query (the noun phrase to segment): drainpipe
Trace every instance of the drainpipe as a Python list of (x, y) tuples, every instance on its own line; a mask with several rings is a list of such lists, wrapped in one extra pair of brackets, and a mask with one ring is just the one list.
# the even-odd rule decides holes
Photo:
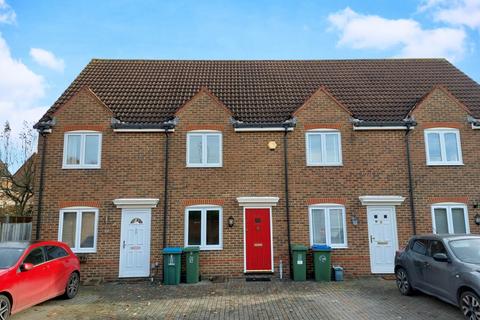
[(43, 194), (44, 184), (45, 159), (47, 142), (47, 135), (45, 130), (38, 130), (42, 138), (42, 147), (40, 167), (40, 175), (38, 195), (37, 210), (36, 233), (35, 239), (38, 240), (40, 239), (40, 234), (42, 211)]
[(284, 175), (285, 197), (285, 204), (286, 214), (287, 228), (288, 250), (289, 258), (290, 274), (291, 278), (293, 274), (292, 269), (292, 264), (291, 241), (291, 236), (290, 215), (289, 192), (288, 169), (288, 139), (287, 139), (289, 124), (284, 124), (284, 130), (285, 128), (284, 135)]
[(408, 173), (409, 195), (409, 201), (411, 213), (412, 225), (413, 235), (416, 235), (416, 214), (414, 200), (414, 193), (413, 172), (411, 160), (410, 147), (409, 136), (411, 131), (411, 127), (415, 124), (411, 120), (407, 120), (405, 123), (407, 129), (405, 134), (406, 156)]
[(163, 226), (163, 248), (167, 248), (167, 235), (168, 213), (168, 177), (169, 155), (169, 133), (167, 128), (165, 131), (165, 153), (164, 176), (164, 206), (163, 211), (164, 209)]

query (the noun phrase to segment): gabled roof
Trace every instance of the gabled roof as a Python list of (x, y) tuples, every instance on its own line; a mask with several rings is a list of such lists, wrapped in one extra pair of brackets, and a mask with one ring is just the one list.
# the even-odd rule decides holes
[(64, 103), (84, 86), (88, 86), (119, 120), (129, 123), (161, 123), (172, 118), (177, 110), (203, 88), (207, 89), (231, 110), (235, 119), (251, 123), (282, 122), (289, 118), (314, 92), (323, 87), (357, 118), (369, 121), (401, 121), (415, 104), (436, 85), (443, 85), (476, 116), (480, 118), (480, 85), (460, 71), (445, 59), (340, 60), (287, 61), (283, 60), (241, 61), (224, 61), (142, 60), (105, 60), (93, 59), (48, 111), (42, 120), (46, 120)]

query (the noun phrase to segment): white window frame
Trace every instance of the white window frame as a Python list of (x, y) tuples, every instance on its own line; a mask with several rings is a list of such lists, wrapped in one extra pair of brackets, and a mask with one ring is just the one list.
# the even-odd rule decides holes
[[(187, 133), (186, 159), (187, 167), (222, 167), (223, 163), (223, 141), (222, 132), (218, 131), (210, 130), (202, 130), (200, 131), (191, 131)], [(190, 136), (202, 136), (202, 163), (190, 163), (189, 155), (190, 153)], [(207, 136), (219, 136), (219, 163), (207, 163)]]
[[(71, 248), (74, 253), (97, 253), (98, 224), (99, 210), (98, 208), (90, 207), (70, 207), (68, 208), (62, 208), (60, 211), (59, 220), (58, 241), (63, 241), (62, 239), (64, 216), (64, 212), (76, 212), (76, 221), (75, 246)], [(81, 232), (81, 225), (83, 216), (83, 212), (95, 212), (94, 237), (93, 248), (80, 248)]]
[[(343, 166), (342, 153), (342, 146), (341, 133), (339, 130), (331, 129), (317, 129), (306, 132), (305, 136), (306, 146), (306, 154), (307, 166)], [(326, 134), (336, 134), (338, 137), (338, 149), (339, 153), (338, 162), (326, 162), (326, 153), (327, 155), (325, 139)], [(316, 162), (312, 161), (311, 156), (310, 143), (310, 136), (321, 135), (321, 146), (322, 162)]]
[(464, 210), (464, 215), (466, 234), (470, 234), (468, 207), (466, 204), (460, 203), (438, 203), (431, 206), (432, 226), (432, 230), (435, 235), (437, 233), (436, 228), (435, 214), (434, 211), (436, 209), (446, 209), (447, 213), (447, 225), (449, 234), (453, 234), (453, 228), (452, 209), (456, 208), (460, 208)]
[[(424, 130), (425, 149), (426, 153), (427, 165), (432, 166), (440, 166), (459, 165), (463, 165), (463, 161), (461, 144), (460, 133), (458, 129), (448, 128), (432, 128)], [(458, 155), (458, 161), (447, 161), (446, 153), (445, 140), (445, 133), (454, 133), (456, 136)], [(440, 149), (442, 160), (440, 161), (432, 161), (430, 158), (428, 138), (428, 133), (434, 133), (439, 134), (440, 138)]]
[[(309, 226), (310, 244), (311, 246), (316, 245), (327, 245), (333, 248), (348, 248), (347, 226), (346, 221), (346, 211), (344, 205), (334, 204), (315, 204), (309, 206)], [(344, 244), (331, 244), (331, 239), (330, 212), (328, 211), (331, 209), (341, 209), (342, 211), (343, 222), (344, 232)], [(324, 244), (318, 243), (314, 243), (313, 228), (312, 217), (313, 219), (313, 209), (325, 209), (325, 221), (326, 243)]]
[[(64, 141), (63, 156), (62, 169), (100, 169), (101, 167), (102, 137), (102, 133), (97, 131), (69, 131), (64, 134)], [(86, 136), (98, 136), (99, 138), (98, 160), (98, 164), (85, 164), (85, 144)], [(67, 164), (67, 158), (68, 136), (81, 135), (80, 150), (80, 164)]]
[[(184, 245), (185, 247), (192, 246), (198, 246), (196, 245), (188, 245), (189, 219), (189, 211), (201, 211), (201, 240), (199, 246), (200, 250), (223, 250), (223, 211), (222, 207), (213, 205), (199, 205), (197, 206), (190, 206), (185, 209), (185, 224)], [(207, 210), (219, 210), (219, 245), (207, 245), (206, 242), (207, 237), (206, 233), (207, 229), (206, 223), (207, 219)]]

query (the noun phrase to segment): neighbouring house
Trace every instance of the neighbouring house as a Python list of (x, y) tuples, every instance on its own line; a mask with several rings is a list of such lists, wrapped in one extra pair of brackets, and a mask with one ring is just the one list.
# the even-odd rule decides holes
[(12, 206), (14, 206), (14, 202), (7, 196), (3, 190), (7, 188), (9, 184), (6, 178), (3, 177), (8, 174), (9, 174), (8, 170), (5, 164), (1, 161), (0, 162), (0, 217), (10, 213)]
[(34, 153), (12, 174), (9, 172), (6, 165), (0, 162), (0, 216), (2, 215), (31, 217), (33, 210), (34, 172), (36, 165), (36, 153)]
[(250, 272), (278, 273), (282, 263), (284, 273), (289, 274), (289, 244), (327, 244), (333, 248), (333, 264), (343, 266), (348, 276), (393, 273), (394, 253), (415, 233), (479, 233), (480, 193), (480, 86), (444, 59), (342, 60), (308, 61), (201, 61), (109, 60), (93, 59), (35, 126), (39, 132), (36, 202), (40, 209), (35, 215), (38, 236), (44, 239), (58, 239), (67, 243), (83, 258), (82, 270), (85, 275), (111, 280), (120, 277), (148, 277), (154, 264), (162, 264), (161, 248), (166, 247), (200, 246), (200, 272), (204, 277), (215, 276), (239, 277)]

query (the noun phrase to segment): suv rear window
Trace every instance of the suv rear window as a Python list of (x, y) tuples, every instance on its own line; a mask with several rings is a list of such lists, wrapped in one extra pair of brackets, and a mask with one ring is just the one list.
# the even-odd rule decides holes
[(47, 259), (48, 261), (59, 258), (67, 256), (68, 254), (63, 248), (56, 246), (46, 246)]
[(418, 240), (414, 240), (411, 246), (412, 251), (413, 251), (419, 254), (426, 255), (427, 251), (427, 240), (421, 239), (416, 239)]

